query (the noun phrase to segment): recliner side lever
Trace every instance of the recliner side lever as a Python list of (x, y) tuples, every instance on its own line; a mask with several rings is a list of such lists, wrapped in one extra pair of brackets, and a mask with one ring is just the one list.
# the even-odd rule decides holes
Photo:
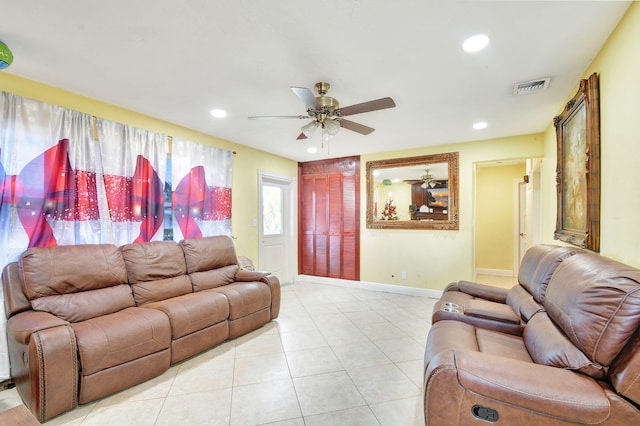
[(474, 405), (471, 410), (474, 417), (487, 421), (491, 422), (495, 422), (499, 419), (498, 412), (494, 409), (479, 405)]

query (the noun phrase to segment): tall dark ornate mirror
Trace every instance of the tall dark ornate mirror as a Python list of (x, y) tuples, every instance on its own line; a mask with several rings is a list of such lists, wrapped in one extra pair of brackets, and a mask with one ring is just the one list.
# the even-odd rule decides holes
[(458, 195), (458, 152), (366, 162), (367, 197), (366, 228), (434, 229), (441, 230), (459, 230)]

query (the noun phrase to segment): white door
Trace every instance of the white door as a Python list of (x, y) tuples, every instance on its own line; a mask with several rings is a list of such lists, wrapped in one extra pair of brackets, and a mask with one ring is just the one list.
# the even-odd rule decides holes
[(259, 214), (259, 249), (258, 270), (271, 272), (278, 277), (281, 283), (293, 283), (294, 269), (296, 262), (293, 241), (294, 233), (293, 216), (294, 183), (295, 179), (291, 177), (281, 176), (260, 170), (259, 199), (260, 203)]

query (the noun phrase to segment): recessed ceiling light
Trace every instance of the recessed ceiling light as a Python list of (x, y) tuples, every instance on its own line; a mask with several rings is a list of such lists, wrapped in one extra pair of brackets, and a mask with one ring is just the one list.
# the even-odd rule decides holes
[(217, 118), (221, 118), (226, 117), (227, 114), (226, 111), (225, 111), (221, 109), (214, 109), (210, 112), (213, 117)]
[(489, 125), (485, 122), (475, 122), (472, 127), (477, 130), (483, 129), (487, 127)]
[(483, 49), (488, 45), (489, 41), (489, 37), (483, 34), (479, 34), (471, 37), (465, 40), (462, 46), (465, 51), (470, 53), (479, 51)]
[(315, 147), (309, 147), (308, 149), (307, 147), (307, 152), (311, 154), (313, 154), (317, 153), (318, 149)]

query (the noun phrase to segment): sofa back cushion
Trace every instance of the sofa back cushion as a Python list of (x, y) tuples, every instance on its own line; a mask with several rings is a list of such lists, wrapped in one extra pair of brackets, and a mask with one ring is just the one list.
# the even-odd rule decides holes
[(582, 373), (598, 379), (603, 378), (606, 374), (606, 369), (601, 365), (592, 361), (570, 341), (570, 340), (549, 318), (546, 312), (539, 312), (531, 317), (524, 330), (524, 339), (527, 350), (535, 363), (571, 370), (578, 371)]
[(29, 248), (20, 257), (18, 267), (24, 294), (30, 302), (33, 309), (49, 312), (56, 316), (71, 322), (81, 321), (121, 310), (135, 305), (131, 290), (127, 284), (126, 272), (123, 258), (116, 246), (108, 244), (98, 244), (94, 245), (82, 245)]
[(594, 254), (584, 253), (565, 260), (559, 265), (549, 283), (544, 305), (549, 317), (577, 348), (591, 360), (605, 367), (609, 367), (614, 359), (636, 331), (640, 323), (640, 270)]
[(582, 250), (577, 248), (548, 245), (539, 245), (528, 250), (523, 258), (518, 277), (520, 285), (524, 287), (533, 297), (536, 302), (540, 304), (544, 303), (547, 287), (552, 275), (561, 262), (575, 254), (583, 252)]
[(230, 284), (235, 281), (235, 277), (239, 269), (238, 265), (230, 265), (211, 270), (195, 272), (190, 274), (191, 282), (193, 286), (193, 291), (196, 292)]
[(141, 305), (183, 295), (192, 292), (192, 287), (186, 272), (186, 264), (183, 252), (180, 246), (175, 241), (152, 241), (154, 242), (135, 243), (127, 244), (120, 247), (125, 263), (128, 278), (137, 305)]
[(238, 264), (235, 248), (232, 240), (229, 236), (216, 236), (200, 238), (190, 238), (183, 240), (180, 244), (183, 250), (187, 268), (187, 273), (191, 274), (195, 272), (206, 271)]
[(612, 384), (618, 393), (640, 405), (640, 330), (638, 330), (616, 358), (612, 364), (609, 371), (609, 377)]

